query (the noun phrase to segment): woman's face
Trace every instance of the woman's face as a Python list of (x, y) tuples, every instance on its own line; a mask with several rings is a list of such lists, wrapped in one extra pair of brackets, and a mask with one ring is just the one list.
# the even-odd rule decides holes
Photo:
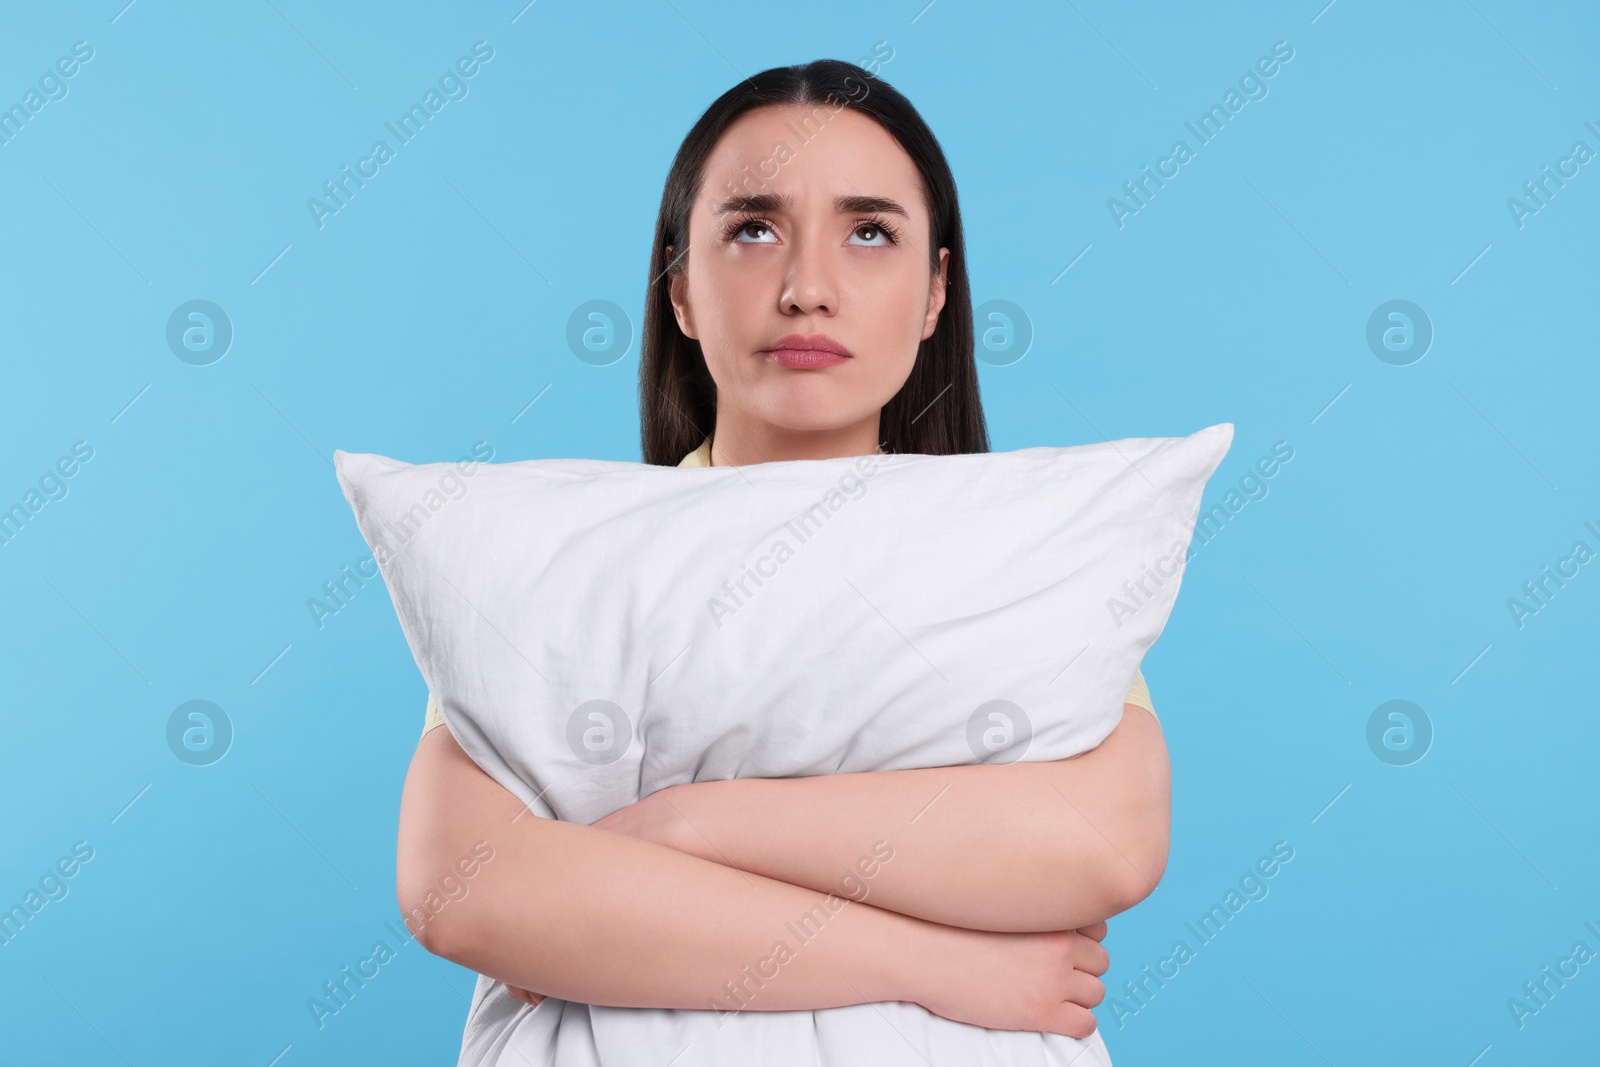
[[(723, 463), (725, 441), (748, 463), (756, 451), (794, 454), (845, 447), (858, 455), (878, 447), (878, 414), (911, 374), (920, 341), (932, 335), (943, 301), (948, 248), (938, 249), (938, 273), (929, 266), (930, 219), (918, 170), (898, 143), (875, 121), (851, 109), (824, 105), (777, 105), (745, 113), (723, 133), (706, 164), (701, 191), (690, 217), (686, 268), (671, 279), (670, 291), (680, 329), (699, 341), (717, 390), (716, 452)], [(830, 339), (850, 354), (838, 363), (815, 365), (815, 353), (771, 352), (779, 340), (795, 336)]]

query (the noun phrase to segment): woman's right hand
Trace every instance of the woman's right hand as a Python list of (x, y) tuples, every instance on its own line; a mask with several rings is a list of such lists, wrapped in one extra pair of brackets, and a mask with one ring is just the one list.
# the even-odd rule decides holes
[(1083, 1040), (1093, 1033), (1097, 1025), (1091, 1009), (1103, 1001), (1106, 989), (1100, 978), (1109, 968), (1109, 955), (1100, 942), (1107, 933), (1105, 921), (1076, 930), (1036, 932), (996, 932), (944, 927), (950, 938), (922, 970), (924, 990), (915, 1001), (933, 1013), (952, 1020), (994, 1029), (1052, 1032)]

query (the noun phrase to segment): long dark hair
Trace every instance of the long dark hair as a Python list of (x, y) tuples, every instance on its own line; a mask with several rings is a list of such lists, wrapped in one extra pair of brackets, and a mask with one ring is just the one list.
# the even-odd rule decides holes
[(773, 68), (754, 75), (724, 93), (700, 117), (681, 144), (665, 182), (651, 255), (642, 335), (639, 381), (643, 462), (673, 466), (711, 434), (715, 424), (716, 394), (699, 342), (681, 333), (669, 297), (670, 278), (684, 269), (692, 208), (700, 191), (705, 163), (723, 131), (743, 113), (765, 106), (791, 104), (846, 106), (875, 120), (900, 144), (920, 172), (932, 219), (928, 242), (931, 272), (938, 272), (938, 248), (948, 248), (945, 302), (932, 335), (920, 343), (914, 366), (902, 389), (881, 409), (880, 435), (884, 452), (930, 454), (985, 452), (990, 450), (976, 375), (972, 310), (955, 182), (939, 143), (910, 102), (894, 88), (855, 64), (823, 58), (806, 64)]

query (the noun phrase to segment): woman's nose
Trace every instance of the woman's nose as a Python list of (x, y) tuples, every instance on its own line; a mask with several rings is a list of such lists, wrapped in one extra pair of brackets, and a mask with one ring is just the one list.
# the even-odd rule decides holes
[(784, 284), (780, 297), (780, 310), (786, 313), (801, 314), (821, 313), (833, 314), (838, 312), (838, 289), (832, 252), (821, 235), (808, 235), (801, 236), (791, 248), (791, 256), (784, 278)]

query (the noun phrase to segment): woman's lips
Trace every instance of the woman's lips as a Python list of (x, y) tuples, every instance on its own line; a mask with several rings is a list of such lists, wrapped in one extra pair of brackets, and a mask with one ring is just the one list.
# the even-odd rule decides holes
[(846, 347), (825, 334), (802, 335), (790, 334), (779, 338), (762, 352), (770, 362), (793, 369), (813, 369), (835, 365), (850, 359), (851, 355)]
[(850, 357), (826, 351), (780, 348), (767, 351), (763, 353), (768, 360), (778, 365), (793, 369), (815, 369), (839, 364), (847, 361)]

